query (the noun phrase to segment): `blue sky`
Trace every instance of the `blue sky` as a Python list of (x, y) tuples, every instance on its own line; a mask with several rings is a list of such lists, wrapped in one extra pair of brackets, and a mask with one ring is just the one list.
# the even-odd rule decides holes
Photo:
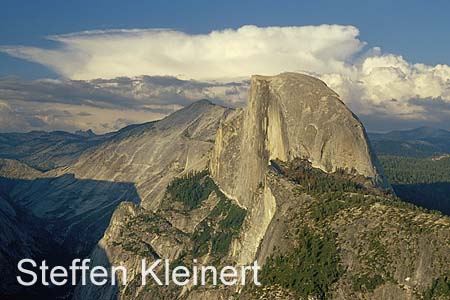
[[(450, 2), (443, 0), (425, 1), (322, 1), (230, 1), (127, 1), (119, 0), (97, 1), (74, 0), (62, 1), (48, 1), (2, 0), (0, 14), (0, 45), (31, 45), (47, 47), (54, 43), (44, 40), (44, 36), (97, 29), (128, 28), (171, 28), (190, 33), (207, 33), (213, 30), (228, 28), (237, 28), (243, 25), (250, 24), (261, 26), (289, 26), (330, 24), (353, 25), (360, 29), (361, 37), (372, 46), (380, 46), (384, 51), (403, 55), (409, 61), (430, 64), (445, 63), (450, 65), (450, 40), (449, 36), (450, 20), (448, 13), (450, 9)], [(17, 75), (24, 78), (57, 77), (54, 72), (34, 63), (30, 63), (4, 54), (0, 54), (0, 75)]]

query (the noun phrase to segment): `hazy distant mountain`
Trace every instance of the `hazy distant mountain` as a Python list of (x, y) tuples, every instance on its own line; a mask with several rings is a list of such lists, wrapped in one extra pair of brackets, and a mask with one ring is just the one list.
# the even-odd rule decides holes
[(0, 157), (19, 160), (37, 169), (44, 171), (69, 164), (75, 162), (79, 154), (86, 149), (99, 143), (108, 136), (98, 136), (86, 134), (76, 134), (60, 131), (49, 132), (39, 131), (34, 131), (27, 133), (0, 133)]
[[(224, 114), (216, 135), (214, 148), (203, 153), (210, 166), (197, 173), (186, 173), (182, 166), (191, 161), (168, 154), (179, 147), (179, 130), (166, 135), (157, 134), (160, 139), (156, 145), (151, 135), (145, 134), (111, 144), (80, 158), (73, 171), (91, 177), (136, 178), (139, 193), (145, 196), (150, 192), (157, 196), (155, 201), (149, 196), (141, 207), (123, 202), (116, 211), (103, 238), (90, 256), (98, 265), (124, 264), (136, 274), (126, 287), (77, 286), (74, 300), (103, 299), (186, 299), (190, 300), (207, 299), (401, 299), (417, 299), (449, 268), (450, 246), (447, 242), (450, 234), (450, 220), (440, 215), (429, 213), (404, 203), (369, 184), (383, 185), (383, 178), (361, 124), (332, 91), (322, 81), (297, 74), (283, 74), (275, 77), (254, 76), (252, 80), (248, 107)], [(194, 257), (206, 264), (244, 264), (256, 259), (265, 265), (262, 276), (263, 288), (245, 289), (236, 294), (236, 288), (187, 288), (149, 286), (139, 287), (139, 270), (135, 267), (143, 257), (150, 258), (167, 257), (183, 265), (190, 265)], [(149, 160), (161, 169), (155, 159), (163, 156), (161, 173), (135, 166)], [(191, 111), (184, 110), (166, 119), (190, 119)], [(194, 122), (196, 129), (184, 131), (183, 136), (190, 138), (203, 136)], [(188, 141), (188, 154), (197, 147)], [(169, 153), (159, 152), (160, 146), (169, 147)], [(166, 166), (166, 158), (173, 159), (172, 167)], [(180, 177), (172, 171), (180, 167)], [(164, 184), (155, 184), (161, 177)]]
[(394, 131), (382, 134), (376, 133), (370, 133), (369, 136), (385, 172), (397, 195), (404, 200), (426, 208), (438, 210), (450, 216), (450, 131), (427, 127), (421, 127), (412, 130)]
[(416, 129), (399, 131), (393, 131), (386, 133), (369, 133), (369, 137), (375, 150), (378, 155), (392, 155), (418, 157), (428, 157), (440, 155), (446, 153), (450, 153), (450, 131), (428, 127), (421, 127)]
[(88, 149), (99, 145), (116, 135), (124, 133), (136, 127), (145, 124), (134, 124), (123, 128), (118, 131), (101, 135), (97, 135), (91, 130), (84, 131), (80, 130), (72, 133), (61, 131), (54, 131), (50, 132), (42, 131), (34, 131), (26, 133), (0, 133), (0, 158), (15, 159), (41, 171), (47, 171), (56, 168), (70, 165), (75, 162), (82, 153)]
[[(15, 215), (3, 200), (8, 198), (8, 203), (28, 213), (34, 225), (28, 227), (35, 228), (47, 236), (47, 245), (55, 245), (54, 250), (63, 249), (64, 253), (57, 256), (65, 261), (73, 257), (83, 257), (92, 249), (102, 236), (116, 207), (123, 201), (139, 204), (157, 205), (159, 197), (163, 196), (165, 187), (170, 180), (184, 172), (204, 169), (208, 163), (207, 154), (214, 147), (214, 139), (220, 120), (229, 109), (215, 105), (207, 101), (199, 101), (179, 111), (160, 121), (133, 125), (106, 136), (87, 138), (63, 132), (16, 134), (6, 135), (9, 141), (14, 141), (18, 144), (9, 143), (11, 153), (16, 145), (19, 151), (24, 147), (27, 153), (37, 156), (39, 164), (45, 161), (42, 150), (49, 151), (53, 154), (50, 159), (64, 155), (76, 161), (64, 160), (59, 161), (64, 167), (45, 172), (41, 172), (17, 160), (0, 158), (0, 205), (7, 216), (0, 210), (2, 229), (16, 228)], [(0, 239), (0, 250), (10, 249), (4, 252), (0, 251), (0, 262), (7, 261), (9, 257), (35, 257), (39, 255), (46, 259), (54, 257), (55, 253), (37, 243), (24, 241), (30, 234), (22, 228), (22, 235), (4, 234), (4, 239)], [(0, 286), (0, 295), (15, 293), (17, 287), (7, 284)], [(4, 275), (14, 279), (12, 272), (16, 263), (13, 259), (10, 267), (4, 269)], [(28, 295), (37, 291), (31, 289), (27, 289), (20, 293)], [(73, 147), (74, 151), (70, 153), (65, 152), (66, 147)], [(16, 247), (21, 247), (21, 251), (15, 251)]]
[[(109, 135), (55, 133), (1, 134), (3, 157), (16, 158), (0, 161), (0, 229), (23, 233), (0, 239), (0, 261), (7, 262), (11, 254), (24, 255), (24, 251), (41, 252), (43, 257), (65, 257), (33, 241), (34, 231), (17, 227), (17, 212), (26, 212), (32, 227), (38, 229), (56, 249), (63, 249), (67, 258), (89, 254), (93, 264), (127, 266), (130, 276), (127, 286), (77, 286), (72, 299), (87, 300), (181, 299), (185, 300), (214, 299), (254, 300), (259, 299), (369, 299), (380, 300), (389, 299), (410, 300), (443, 296), (442, 289), (436, 290), (435, 285), (450, 287), (446, 274), (450, 268), (450, 218), (408, 204), (393, 196), (362, 124), (331, 89), (318, 79), (296, 73), (287, 73), (276, 76), (253, 76), (247, 108), (233, 110), (204, 101), (199, 101), (158, 121), (130, 126)], [(211, 287), (185, 288), (158, 286), (139, 287), (141, 258), (168, 258), (180, 265), (192, 266), (192, 259), (217, 266), (250, 264), (256, 259), (264, 265), (260, 278), (264, 286), (260, 288)], [(402, 141), (395, 132), (390, 139), (375, 135), (373, 141)], [(60, 167), (44, 172), (33, 169), (25, 163), (45, 169)], [(429, 135), (421, 129), (422, 140)], [(416, 134), (408, 134), (407, 143)]]
[(395, 131), (385, 133), (368, 133), (375, 150), (390, 178), (391, 183), (397, 184), (398, 183), (406, 184), (421, 183), (444, 182), (450, 181), (450, 171), (448, 162), (450, 157), (450, 131), (427, 127), (422, 127), (411, 130)]

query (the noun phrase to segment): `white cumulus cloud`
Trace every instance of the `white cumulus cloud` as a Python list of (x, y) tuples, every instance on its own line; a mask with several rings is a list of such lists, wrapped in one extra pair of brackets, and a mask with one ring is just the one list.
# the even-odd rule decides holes
[(410, 119), (426, 119), (432, 117), (427, 114), (427, 106), (436, 102), (450, 102), (450, 67), (446, 65), (429, 66), (422, 64), (410, 64), (400, 56), (391, 54), (375, 54), (362, 60), (359, 64), (355, 64), (354, 74), (349, 75), (334, 73), (319, 74), (319, 76), (341, 95), (344, 100), (358, 112), (362, 114), (387, 113), (399, 118)]
[[(1, 46), (0, 50), (14, 56), (47, 66), (68, 80), (80, 80), (65, 86), (76, 101), (98, 107), (128, 106), (134, 110), (158, 104), (164, 111), (164, 105), (185, 105), (194, 99), (213, 98), (217, 101), (230, 102), (234, 105), (243, 103), (248, 83), (237, 81), (249, 78), (253, 74), (271, 75), (289, 71), (308, 73), (319, 77), (340, 94), (342, 99), (363, 119), (378, 120), (384, 127), (390, 119), (398, 127), (401, 120), (412, 125), (415, 121), (441, 123), (450, 121), (450, 67), (444, 64), (432, 65), (408, 62), (399, 54), (385, 53), (380, 49), (361, 40), (357, 27), (336, 25), (273, 27), (260, 27), (250, 25), (235, 29), (228, 29), (202, 34), (191, 34), (168, 29), (148, 29), (89, 31), (48, 37), (59, 45), (51, 49), (22, 46)], [(178, 77), (185, 81), (166, 80), (162, 83), (150, 81), (142, 87), (133, 85), (133, 78), (141, 75)], [(47, 94), (45, 99), (56, 102), (64, 98), (64, 90), (59, 89), (57, 97)], [(86, 92), (93, 87), (95, 91), (96, 99), (84, 99)], [(13, 97), (29, 99), (35, 97), (31, 92), (25, 96), (21, 94)], [(379, 129), (375, 120), (369, 129)], [(236, 82), (230, 85), (224, 84), (231, 81)], [(81, 88), (81, 96), (76, 93)]]
[(203, 34), (193, 35), (171, 30), (124, 30), (92, 31), (48, 37), (61, 45), (57, 48), (49, 49), (30, 47), (1, 47), (2, 51), (14, 56), (42, 64), (71, 79), (115, 78), (121, 76), (131, 77), (141, 75), (171, 75), (197, 79), (212, 79), (246, 77), (252, 74), (274, 74), (286, 71), (333, 72), (347, 72), (346, 62), (365, 45), (358, 38), (359, 30), (353, 26), (323, 25), (320, 26), (284, 27), (268, 27), (244, 26), (236, 30), (230, 29)]

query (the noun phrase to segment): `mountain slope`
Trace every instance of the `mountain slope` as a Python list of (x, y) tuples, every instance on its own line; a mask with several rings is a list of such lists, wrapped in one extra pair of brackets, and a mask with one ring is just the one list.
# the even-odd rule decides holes
[(75, 164), (67, 168), (60, 170), (55, 174), (72, 173), (78, 178), (113, 181), (134, 182), (144, 207), (157, 208), (163, 195), (166, 185), (174, 177), (192, 170), (201, 170), (205, 168), (209, 157), (209, 153), (213, 146), (216, 132), (220, 121), (230, 110), (205, 100), (195, 103), (171, 115), (160, 121), (139, 126), (125, 132), (120, 133), (98, 147), (84, 153)]
[[(127, 267), (129, 281), (123, 286), (77, 285), (73, 300), (224, 299), (310, 299), (370, 299), (379, 300), (446, 299), (450, 286), (448, 275), (450, 271), (450, 219), (403, 202), (391, 194), (389, 187), (368, 140), (363, 126), (333, 91), (318, 79), (296, 73), (286, 73), (275, 76), (253, 76), (251, 84), (250, 98), (246, 109), (231, 110), (202, 100), (159, 121), (130, 127), (83, 151), (75, 162), (41, 174), (7, 161), (0, 187), (8, 203), (32, 213), (61, 246), (73, 249), (76, 255), (84, 256), (89, 250), (93, 265), (122, 265)], [(191, 266), (196, 258), (200, 264), (220, 266), (250, 264), (256, 259), (264, 266), (261, 275), (262, 287), (211, 287), (140, 286), (140, 263), (142, 259), (168, 258), (176, 265)], [(3, 213), (8, 224), (14, 223), (9, 211)]]
[(428, 209), (438, 210), (450, 216), (450, 174), (449, 170), (450, 132), (442, 129), (438, 129), (427, 127), (422, 127), (410, 130), (396, 131), (381, 134), (370, 133), (369, 136), (387, 176), (393, 188), (398, 196), (404, 200)]
[(40, 131), (34, 131), (26, 133), (0, 133), (0, 158), (12, 159), (20, 161), (40, 171), (48, 171), (55, 168), (64, 167), (73, 164), (83, 153), (89, 149), (97, 146), (117, 135), (123, 134), (134, 128), (151, 124), (152, 122), (144, 124), (135, 124), (127, 126), (117, 131), (101, 135), (96, 135), (90, 130), (84, 131), (80, 130), (74, 133), (59, 131), (48, 132)]
[(84, 136), (60, 131), (50, 132), (34, 131), (27, 133), (0, 133), (0, 157), (19, 160), (33, 167), (42, 171), (46, 171), (58, 167), (67, 165), (75, 162), (79, 154), (86, 149), (101, 142), (107, 136)]
[[(220, 120), (229, 110), (206, 101), (200, 101), (160, 121), (127, 127), (98, 144), (82, 151), (76, 162), (68, 166), (42, 173), (15, 160), (1, 160), (0, 165), (0, 190), (16, 205), (30, 214), (42, 226), (41, 231), (51, 233), (51, 241), (65, 249), (67, 259), (74, 256), (83, 257), (92, 249), (104, 233), (113, 212), (123, 200), (149, 207), (158, 205), (164, 192), (166, 183), (175, 176), (195, 170), (205, 168), (208, 160), (208, 153), (214, 145), (214, 136)], [(47, 251), (43, 256), (53, 254)]]
[(73, 254), (84, 253), (92, 248), (102, 235), (116, 206), (123, 201), (130, 201), (137, 204), (144, 200), (151, 205), (164, 190), (158, 187), (174, 176), (193, 169), (201, 169), (205, 167), (207, 159), (206, 154), (213, 146), (214, 133), (222, 115), (226, 112), (225, 108), (203, 101), (195, 104), (158, 122), (139, 125), (118, 132), (111, 138), (81, 155), (77, 162), (71, 166), (52, 170), (46, 173), (41, 173), (16, 161), (4, 159), (0, 165), (0, 187), (13, 201), (40, 219), (46, 221), (46, 228), (54, 234), (55, 240), (69, 248)]
[[(55, 243), (54, 243), (50, 234), (45, 228), (45, 223), (34, 216), (30, 211), (19, 204), (15, 203), (10, 194), (11, 190), (9, 184), (5, 185), (5, 181), (16, 180), (22, 180), (27, 181), (42, 177), (42, 173), (22, 163), (12, 160), (0, 159), (0, 268), (3, 278), (0, 283), (0, 294), (7, 299), (16, 297), (23, 298), (34, 296), (38, 293), (39, 287), (25, 289), (19, 285), (15, 278), (17, 272), (16, 268), (18, 261), (24, 258), (33, 258), (38, 260), (43, 258), (48, 260), (50, 264), (62, 262), (64, 255), (60, 255), (65, 252)], [(42, 289), (39, 294), (44, 299), (45, 292)], [(53, 256), (47, 256), (47, 254), (51, 252)]]
[(25, 257), (34, 257), (37, 250), (36, 242), (35, 242), (31, 233), (31, 227), (22, 219), (20, 217), (15, 208), (6, 200), (6, 196), (0, 194), (0, 271), (4, 277), (0, 284), (0, 294), (12, 294), (20, 292), (20, 287), (15, 280), (15, 271), (16, 263), (21, 259)]
[(446, 130), (427, 127), (422, 127), (411, 130), (395, 131), (384, 133), (369, 133), (369, 137), (373, 145), (375, 150), (378, 155), (390, 155), (405, 156), (421, 158), (436, 156), (441, 155), (446, 153), (450, 153), (450, 132)]
[(388, 185), (367, 140), (365, 131), (361, 123), (342, 102), (335, 93), (320, 80), (301, 74), (285, 73), (277, 76), (268, 77), (262, 76), (253, 76), (248, 104), (246, 108), (233, 114), (222, 123), (217, 135), (216, 144), (210, 166), (212, 176), (225, 194), (236, 200), (244, 207), (249, 209), (249, 222), (236, 251), (240, 257), (240, 263), (248, 263), (254, 258), (255, 252), (274, 213), (276, 201), (269, 187), (264, 183), (269, 161), (275, 159), (290, 161), (296, 158), (304, 158), (311, 162), (313, 166), (328, 172), (340, 170), (367, 178), (368, 183), (384, 187)]
[[(290, 284), (275, 278), (282, 271), (279, 265), (266, 266), (264, 275), (266, 286), (262, 289), (208, 288), (140, 287), (139, 263), (141, 258), (169, 258), (181, 264), (191, 264), (194, 257), (204, 263), (245, 265), (255, 259), (263, 263), (273, 261), (279, 255), (290, 257), (292, 249), (299, 249), (299, 253), (306, 253), (298, 239), (299, 229), (307, 233), (302, 237), (319, 246), (331, 247), (324, 257), (334, 262), (323, 271), (326, 276), (317, 279), (323, 291), (312, 289), (308, 295), (318, 300), (327, 294), (343, 299), (371, 297), (372, 289), (359, 291), (357, 285), (367, 279), (378, 289), (375, 299), (383, 299), (380, 295), (387, 295), (392, 299), (415, 299), (414, 293), (402, 293), (403, 278), (400, 283), (390, 284), (388, 273), (403, 268), (408, 275), (414, 268), (405, 270), (404, 259), (391, 266), (382, 261), (387, 273), (380, 272), (372, 262), (363, 260), (376, 254), (369, 249), (373, 241), (385, 236), (379, 233), (388, 230), (389, 223), (385, 219), (394, 218), (398, 232), (408, 237), (413, 234), (405, 218), (423, 218), (442, 225), (442, 232), (446, 232), (448, 220), (438, 215), (432, 215), (408, 206), (378, 188), (387, 184), (372, 152), (361, 124), (330, 90), (320, 81), (303, 75), (285, 74), (275, 77), (253, 77), (249, 107), (225, 114), (218, 130), (208, 172), (169, 180), (168, 185), (160, 187), (163, 192), (158, 206), (137, 207), (129, 204), (122, 204), (115, 213), (108, 230), (90, 257), (96, 262), (106, 266), (121, 264), (132, 270), (132, 277), (126, 286), (116, 289), (112, 287), (78, 286), (74, 299), (211, 299), (288, 299), (288, 295), (296, 296), (299, 291)], [(425, 272), (426, 279), (416, 278), (422, 292), (448, 265), (443, 264), (432, 274)], [(352, 226), (365, 220), (367, 234), (359, 242), (351, 238)], [(298, 178), (288, 173), (299, 159), (306, 164), (308, 176)], [(322, 113), (326, 122), (316, 122), (317, 132), (308, 135), (308, 123)], [(302, 274), (301, 266), (292, 265), (292, 272), (282, 276), (287, 278)], [(401, 248), (403, 242), (388, 239), (378, 241), (384, 245), (394, 242)], [(218, 195), (231, 205), (219, 205)], [(321, 242), (323, 233), (328, 233), (326, 245)], [(220, 207), (230, 207), (218, 214), (213, 212)], [(178, 196), (171, 193), (179, 189), (186, 191)], [(438, 244), (447, 250), (447, 246), (443, 238)], [(304, 280), (316, 280), (313, 273)], [(420, 248), (419, 255), (430, 255)], [(194, 187), (197, 193), (191, 194), (187, 191)], [(438, 227), (429, 228), (436, 235)], [(344, 277), (341, 268), (349, 269)], [(224, 224), (237, 227), (222, 228)], [(233, 222), (225, 221), (231, 215)], [(416, 243), (420, 238), (406, 242)], [(318, 267), (324, 267), (320, 261)]]
[[(294, 161), (290, 163), (280, 163), (277, 168), (278, 172), (272, 172), (268, 177), (268, 182), (277, 200), (277, 209), (259, 249), (258, 260), (266, 263), (261, 274), (265, 289), (256, 288), (245, 291), (240, 299), (307, 299), (356, 299), (422, 299), (423, 294), (428, 293), (433, 283), (444, 278), (450, 269), (449, 259), (450, 219), (436, 213), (431, 213), (401, 201), (372, 188), (366, 188), (353, 183), (347, 178), (341, 176), (326, 174), (319, 170), (315, 170), (306, 162)], [(285, 296), (275, 298), (276, 294)]]

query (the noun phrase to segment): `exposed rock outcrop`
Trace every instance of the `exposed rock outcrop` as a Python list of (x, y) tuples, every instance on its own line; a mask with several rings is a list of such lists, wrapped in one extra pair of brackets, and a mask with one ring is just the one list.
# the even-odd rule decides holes
[(38, 178), (43, 177), (43, 173), (25, 164), (15, 160), (11, 159), (0, 159), (0, 177), (14, 179), (19, 179), (30, 180)]
[[(12, 161), (0, 161), (0, 176), (8, 177), (0, 180), (0, 186), (7, 196), (0, 194), (0, 209), (1, 225), (14, 233), (5, 235), (1, 242), (12, 244), (16, 231), (20, 241), (33, 243), (33, 237), (19, 234), (14, 204), (24, 207), (45, 223), (45, 228), (60, 244), (76, 249), (80, 255), (91, 249), (92, 265), (119, 265), (127, 267), (129, 282), (124, 286), (77, 286), (74, 300), (196, 299), (419, 299), (438, 278), (446, 278), (449, 269), (449, 239), (450, 219), (401, 202), (383, 189), (389, 187), (374, 155), (361, 122), (322, 81), (302, 74), (286, 73), (275, 76), (253, 76), (247, 108), (232, 110), (201, 100), (159, 121), (129, 127), (114, 134), (79, 154), (75, 163), (43, 174)], [(142, 259), (168, 258), (180, 264), (191, 265), (195, 257), (201, 264), (232, 265), (249, 264), (256, 259), (267, 266), (262, 272), (265, 286), (261, 288), (148, 286), (140, 286), (140, 263)], [(287, 276), (277, 263), (290, 270)], [(102, 239), (93, 249), (89, 248), (103, 235)], [(301, 287), (302, 280), (309, 286), (306, 290)]]
[(325, 83), (313, 77), (295, 73), (285, 73), (275, 76), (252, 76), (249, 100), (246, 108), (229, 115), (219, 128), (210, 167), (213, 177), (225, 193), (248, 209), (250, 213), (239, 248), (235, 250), (241, 258), (240, 262), (245, 263), (252, 259), (275, 210), (275, 200), (265, 182), (265, 176), (270, 160), (278, 159), (282, 161), (289, 161), (295, 158), (303, 158), (309, 160), (313, 166), (328, 172), (340, 170), (364, 176), (374, 185), (387, 187), (388, 185), (371, 150), (363, 125), (339, 98), (337, 94), (327, 87)]
[[(341, 169), (359, 174), (372, 180), (375, 185), (382, 186), (388, 185), (382, 173), (375, 156), (372, 151), (363, 126), (356, 116), (346, 107), (337, 94), (330, 89), (320, 80), (306, 75), (294, 73), (285, 73), (275, 76), (252, 76), (249, 101), (246, 108), (231, 116), (220, 126), (210, 169), (219, 183), (223, 182), (224, 189), (229, 190), (231, 194), (240, 194), (244, 205), (247, 197), (242, 196), (245, 191), (239, 189), (241, 185), (236, 185), (232, 175), (238, 167), (254, 175), (249, 186), (253, 186), (262, 180), (261, 166), (267, 166), (269, 160), (276, 159), (287, 161), (297, 158), (304, 158), (310, 161), (314, 167), (319, 168), (327, 172), (333, 172)], [(233, 188), (226, 188), (226, 186), (236, 186)]]
[[(330, 286), (330, 292), (325, 299), (363, 299), (398, 300), (423, 299), (424, 291), (428, 291), (434, 280), (448, 273), (450, 254), (449, 233), (450, 219), (437, 213), (428, 212), (388, 196), (375, 193), (370, 189), (362, 189), (354, 193), (346, 193), (340, 196), (334, 195), (331, 188), (325, 192), (313, 191), (306, 193), (292, 179), (272, 170), (267, 173), (267, 183), (271, 188), (277, 203), (277, 210), (266, 232), (256, 257), (263, 264), (267, 262), (268, 257), (282, 255), (286, 257), (295, 254), (299, 228), (310, 227), (315, 232), (324, 235), (332, 232), (338, 249), (339, 263), (342, 272), (339, 279)], [(278, 287), (270, 285), (264, 289), (257, 289), (253, 295), (243, 294), (241, 299), (265, 299), (270, 297), (272, 288)], [(340, 209), (333, 209), (333, 205), (340, 205)], [(281, 289), (284, 294), (290, 289)], [(299, 268), (298, 274), (306, 270)], [(274, 299), (290, 299), (282, 297)]]
[[(174, 177), (195, 170), (202, 170), (206, 168), (210, 152), (214, 145), (214, 138), (221, 118), (231, 110), (204, 100), (195, 103), (179, 111), (160, 121), (131, 126), (110, 135), (81, 153), (76, 154), (77, 162), (68, 166), (56, 169), (43, 173), (21, 162), (10, 159), (0, 159), (0, 191), (7, 196), (11, 203), (26, 211), (42, 224), (40, 230), (51, 234), (52, 241), (65, 249), (68, 256), (83, 256), (88, 254), (103, 235), (116, 208), (124, 200), (152, 209), (157, 208), (167, 185)], [(56, 148), (51, 142), (55, 135), (40, 133), (31, 133), (32, 138), (39, 137), (37, 150), (50, 146), (57, 153), (48, 153), (58, 157)], [(61, 145), (60, 138), (73, 137), (69, 134), (57, 133), (55, 143)], [(5, 212), (10, 211), (4, 204)]]
[(152, 209), (156, 209), (164, 194), (166, 185), (175, 177), (193, 170), (201, 170), (206, 168), (210, 152), (213, 147), (216, 133), (220, 120), (232, 110), (214, 104), (204, 99), (174, 113), (160, 121), (142, 125), (117, 135), (101, 145), (83, 154), (76, 163), (69, 167), (58, 171), (57, 175), (72, 173), (78, 178), (113, 181), (118, 182), (131, 182), (135, 184), (143, 206)]

